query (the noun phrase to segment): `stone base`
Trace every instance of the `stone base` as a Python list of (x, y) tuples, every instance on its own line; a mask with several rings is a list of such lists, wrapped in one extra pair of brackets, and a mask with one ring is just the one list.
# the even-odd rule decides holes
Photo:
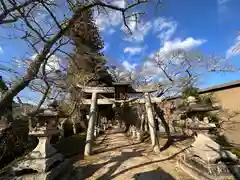
[(29, 169), (34, 170), (40, 173), (44, 173), (48, 171), (54, 163), (60, 162), (63, 161), (63, 156), (59, 153), (57, 153), (47, 158), (41, 158), (43, 159), (37, 158), (39, 159), (33, 158), (31, 159), (26, 156), (26, 158), (22, 160), (13, 167), (13, 171), (16, 172), (21, 171), (25, 169)]
[(156, 145), (156, 146), (153, 147), (153, 151), (156, 153), (160, 153), (160, 147)]
[(136, 137), (136, 132), (132, 132), (132, 138), (135, 139)]
[(196, 167), (197, 168), (202, 170), (209, 174), (209, 175), (217, 177), (219, 176), (223, 176), (229, 174), (229, 172), (228, 168), (223, 162), (219, 162), (215, 164), (210, 164), (206, 163), (201, 159), (197, 157), (192, 157), (192, 159), (186, 159), (185, 162), (191, 165)]
[(136, 136), (136, 140), (139, 142), (141, 142), (142, 137), (140, 132), (138, 131), (137, 130)]
[(211, 173), (210, 175), (209, 171), (214, 170), (219, 168), (222, 169), (220, 168), (226, 169), (222, 167), (216, 167), (219, 166), (214, 164), (211, 166), (210, 164), (205, 167), (200, 168), (200, 164), (203, 165), (200, 161), (199, 164), (199, 166), (192, 163), (190, 163), (185, 160), (181, 157), (180, 158), (177, 162), (178, 166), (184, 171), (194, 178), (194, 179), (199, 180), (199, 179), (204, 180), (235, 180), (234, 176), (231, 173), (227, 172), (219, 172)]
[(52, 168), (49, 172), (43, 173), (39, 173), (25, 174), (17, 176), (17, 175), (11, 177), (7, 177), (4, 179), (19, 180), (62, 180), (60, 179), (64, 180), (68, 179), (71, 173), (72, 168), (72, 164), (71, 164), (69, 159), (66, 159), (55, 167)]

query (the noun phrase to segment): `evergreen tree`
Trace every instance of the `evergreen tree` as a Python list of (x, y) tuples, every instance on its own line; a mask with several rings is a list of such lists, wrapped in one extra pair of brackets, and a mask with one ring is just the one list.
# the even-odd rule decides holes
[(95, 24), (93, 17), (92, 10), (90, 9), (88, 10), (83, 12), (77, 22), (71, 30), (71, 34), (70, 35), (74, 42), (74, 44), (76, 48), (76, 53), (81, 47), (82, 49), (82, 45), (88, 46), (92, 52), (99, 52), (104, 46), (104, 44), (100, 36), (99, 30), (98, 29)]
[(79, 19), (70, 32), (70, 36), (72, 39), (75, 47), (74, 54), (74, 61), (69, 62), (69, 76), (71, 80), (71, 83), (76, 83), (95, 86), (103, 85), (107, 86), (111, 84), (112, 80), (111, 76), (108, 73), (105, 66), (106, 62), (103, 55), (100, 51), (104, 46), (104, 44), (102, 40), (98, 29), (95, 24), (93, 17), (92, 10), (90, 9), (82, 13)]
[[(68, 74), (68, 79), (70, 84), (74, 87), (78, 84), (89, 86), (107, 86), (111, 85), (112, 81), (111, 75), (107, 71), (105, 66), (106, 62), (103, 55), (100, 51), (104, 46), (104, 44), (101, 38), (98, 30), (93, 19), (92, 10), (88, 9), (90, 10), (83, 12), (77, 22), (71, 30), (69, 34), (72, 40), (75, 47), (72, 57), (74, 59), (69, 61)], [(72, 121), (74, 125), (77, 118), (82, 117), (80, 121), (84, 122), (85, 115), (81, 114), (84, 107), (82, 107), (81, 102), (82, 95), (79, 91), (79, 89), (73, 88), (71, 92), (70, 92), (72, 104), (77, 103), (76, 107), (72, 115)], [(86, 127), (81, 126), (85, 129)]]
[(5, 83), (3, 79), (2, 80), (2, 76), (0, 76), (0, 90), (1, 92), (9, 90), (8, 89), (8, 88)]

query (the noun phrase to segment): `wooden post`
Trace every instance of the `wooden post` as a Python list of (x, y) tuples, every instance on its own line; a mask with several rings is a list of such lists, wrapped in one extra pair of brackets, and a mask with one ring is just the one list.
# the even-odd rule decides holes
[(145, 95), (145, 106), (147, 114), (148, 120), (148, 122), (150, 134), (152, 145), (153, 148), (155, 152), (159, 152), (159, 147), (157, 143), (156, 136), (156, 130), (154, 118), (152, 108), (151, 101), (149, 93), (146, 92)]
[(92, 145), (94, 137), (94, 128), (97, 116), (95, 115), (97, 115), (96, 111), (97, 105), (97, 94), (98, 93), (94, 92), (92, 94), (92, 102), (90, 108), (89, 120), (88, 125), (86, 140), (85, 151), (84, 153), (86, 157), (87, 156), (91, 155), (92, 151)]

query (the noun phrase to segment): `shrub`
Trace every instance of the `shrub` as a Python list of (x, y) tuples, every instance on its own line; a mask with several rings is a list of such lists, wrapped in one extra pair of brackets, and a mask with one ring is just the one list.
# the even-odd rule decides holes
[(190, 86), (183, 88), (182, 93), (182, 97), (185, 99), (187, 99), (187, 97), (192, 96), (196, 97), (198, 100), (199, 96), (199, 92), (198, 94), (199, 89), (195, 87), (191, 86)]
[(84, 132), (82, 133), (76, 134), (72, 136), (64, 138), (59, 141), (54, 145), (53, 146), (61, 153), (66, 157), (69, 157), (74, 155), (80, 153), (84, 152), (85, 142), (86, 133)]
[(239, 158), (240, 158), (240, 148), (231, 148), (230, 151), (234, 154)]

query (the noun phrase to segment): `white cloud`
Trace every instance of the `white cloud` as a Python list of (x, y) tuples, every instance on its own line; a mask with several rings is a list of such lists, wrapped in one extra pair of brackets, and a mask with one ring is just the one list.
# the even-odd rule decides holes
[(50, 71), (48, 72), (53, 71), (60, 70), (61, 68), (61, 58), (57, 57), (59, 56), (53, 55), (49, 58), (47, 65), (46, 66), (46, 71)]
[(172, 37), (175, 32), (177, 28), (177, 22), (173, 21), (170, 21), (164, 18), (160, 17), (160, 18), (155, 19), (153, 23), (153, 31), (159, 33), (157, 32), (161, 33), (157, 36), (161, 39), (162, 42), (164, 42), (168, 40)]
[(124, 0), (115, 0), (111, 2), (111, 4), (121, 8), (125, 8), (126, 6), (126, 1)]
[(188, 51), (197, 47), (201, 45), (207, 41), (203, 39), (195, 39), (191, 37), (189, 37), (184, 40), (180, 40), (182, 39), (178, 38), (172, 41), (168, 41), (164, 42), (163, 47), (159, 49), (161, 50), (159, 52), (161, 53), (168, 54), (175, 51), (181, 50)]
[(217, 0), (218, 4), (221, 5), (228, 3), (230, 0)]
[(117, 31), (113, 28), (111, 28), (106, 32), (110, 35), (111, 35)]
[[(60, 70), (61, 68), (61, 58), (55, 55), (51, 55), (48, 60), (45, 68), (47, 74), (48, 73), (55, 72), (56, 70)], [(34, 54), (31, 59), (35, 59), (37, 55), (38, 54)]]
[(125, 48), (124, 49), (124, 53), (129, 53), (131, 55), (135, 55), (141, 53), (144, 49), (144, 47), (127, 47)]
[[(152, 25), (150, 21), (143, 22), (143, 21), (139, 23), (135, 22), (137, 21), (131, 20), (128, 23), (128, 25), (132, 33), (128, 37), (124, 38), (124, 40), (132, 42), (139, 42), (143, 41), (146, 35), (148, 34), (152, 27)], [(123, 30), (124, 28), (126, 32), (126, 27), (122, 27)]]
[[(131, 17), (127, 19), (127, 24), (131, 31), (135, 31), (137, 27), (137, 16), (131, 16)], [(125, 26), (124, 28), (126, 28)]]
[(233, 45), (227, 50), (226, 55), (227, 58), (231, 58), (230, 57), (238, 55), (240, 52), (240, 35), (238, 36), (237, 36), (235, 44)]
[[(100, 12), (98, 12), (98, 9), (95, 9), (94, 13), (94, 17), (96, 24), (98, 27), (100, 31), (104, 31), (110, 28), (113, 28), (121, 24), (122, 22), (122, 15), (120, 11), (112, 10), (106, 8), (106, 11), (104, 10)], [(121, 8), (123, 8), (127, 5), (126, 4), (125, 0), (116, 0), (109, 2), (104, 2), (106, 3), (113, 4), (111, 5), (117, 6)], [(113, 30), (110, 31), (113, 32)]]
[[(165, 18), (160, 17), (152, 21), (148, 21), (144, 22), (145, 21), (138, 22), (136, 21), (140, 18), (133, 16), (129, 18), (127, 22), (128, 26), (132, 33), (128, 37), (124, 38), (124, 40), (132, 42), (139, 42), (143, 41), (145, 37), (151, 30), (160, 38), (162, 42), (164, 42), (170, 39), (171, 39), (177, 28), (177, 22), (168, 20)], [(125, 27), (123, 25), (121, 29), (127, 32), (129, 30)]]
[(122, 69), (118, 69), (119, 71), (119, 76), (121, 80), (126, 81), (131, 81), (136, 78), (138, 74), (137, 75), (136, 70), (137, 64), (135, 63), (131, 63), (125, 60), (125, 61), (122, 62), (122, 67), (123, 67)]
[(121, 64), (123, 65), (123, 70), (120, 74), (121, 77), (127, 77), (131, 76), (131, 79), (138, 80), (136, 79), (140, 80), (143, 76), (148, 83), (150, 83), (154, 80), (158, 80), (159, 81), (163, 78), (163, 74), (160, 68), (157, 67), (155, 62), (149, 61), (144, 62), (141, 66), (142, 67), (138, 67), (138, 64), (134, 63), (133, 64), (127, 61), (125, 61)]
[(227, 13), (229, 8), (228, 7), (228, 3), (232, 0), (217, 0), (218, 8), (218, 14), (222, 16), (223, 14)]
[[(117, 28), (120, 24), (121, 26), (121, 30), (125, 32), (127, 32), (126, 37), (123, 38), (123, 40), (131, 42), (142, 42), (147, 34), (148, 34), (152, 29), (154, 33), (157, 33), (157, 37), (159, 37), (162, 41), (163, 42), (168, 40), (171, 39), (177, 28), (177, 22), (168, 20), (165, 18), (160, 17), (152, 21), (139, 21), (140, 17), (132, 16), (127, 19), (127, 21), (128, 29), (123, 23), (122, 15), (120, 12), (107, 9), (107, 14), (106, 12), (102, 12), (98, 14), (97, 15), (97, 11), (94, 11), (96, 24), (99, 28), (100, 31), (103, 31), (110, 35), (116, 32), (116, 26)], [(126, 7), (126, 5), (125, 1), (121, 0), (115, 0), (117, 1), (112, 1), (111, 4), (116, 5), (118, 4), (119, 7)], [(131, 33), (128, 33), (130, 29)]]
[(102, 52), (106, 52), (109, 47), (109, 44), (108, 43), (104, 43), (104, 48), (100, 51)]
[(100, 15), (95, 16), (95, 20), (96, 24), (98, 27), (100, 31), (105, 31), (106, 29), (120, 25), (120, 24), (122, 21), (122, 14), (121, 16), (120, 12), (109, 10), (108, 9), (108, 14), (104, 13), (98, 14)]
[(136, 63), (132, 64), (131, 64), (127, 61), (123, 61), (123, 63), (122, 64), (124, 68), (128, 71), (134, 71), (136, 68), (137, 64)]
[(3, 54), (4, 52), (2, 47), (0, 45), (0, 54)]
[[(156, 63), (155, 59), (155, 55), (161, 55), (161, 57), (164, 61), (167, 60), (167, 56), (173, 52), (180, 50), (187, 51), (188, 51), (197, 47), (201, 45), (206, 42), (206, 40), (200, 39), (195, 39), (191, 37), (182, 40), (180, 39), (176, 39), (172, 41), (166, 41), (156, 54), (153, 54), (149, 55), (150, 59), (146, 61), (139, 67), (139, 65), (135, 63), (131, 63), (127, 61), (123, 61), (122, 65), (125, 71), (130, 71), (132, 72), (131, 76), (136, 78), (139, 77), (145, 77), (149, 82), (154, 81), (160, 81), (164, 79), (165, 77), (162, 70), (160, 69)], [(128, 52), (132, 51), (135, 52), (135, 51), (139, 52), (141, 50), (137, 48), (133, 50), (129, 47), (124, 49), (124, 52)]]
[(161, 69), (157, 66), (155, 62), (149, 61), (148, 61), (144, 62), (144, 63), (141, 70), (141, 74), (145, 76), (151, 76), (153, 77), (162, 75), (162, 73)]

